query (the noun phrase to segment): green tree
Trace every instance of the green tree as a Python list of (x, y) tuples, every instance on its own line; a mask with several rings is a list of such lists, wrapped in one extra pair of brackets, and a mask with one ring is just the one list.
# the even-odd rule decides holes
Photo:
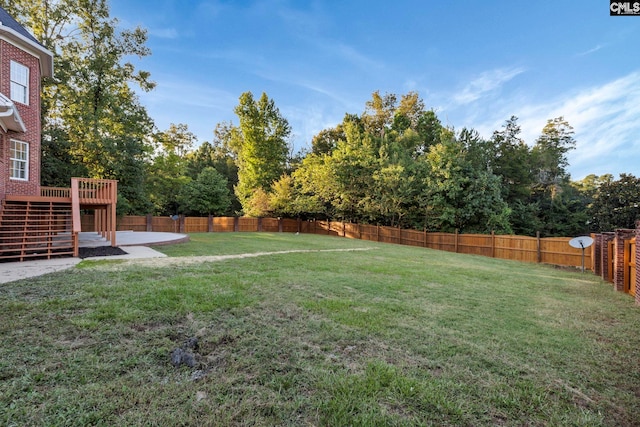
[(418, 92), (410, 92), (402, 96), (399, 104), (393, 113), (393, 121), (391, 128), (397, 132), (401, 133), (408, 129), (416, 129), (425, 110), (424, 101), (419, 96)]
[(226, 212), (231, 202), (226, 179), (212, 167), (206, 167), (200, 173), (195, 180), (191, 181), (185, 185), (178, 199), (181, 207), (185, 213), (193, 215), (221, 215)]
[[(130, 211), (121, 213), (146, 212), (149, 205), (144, 189), (144, 163), (151, 150), (146, 141), (154, 126), (130, 85), (134, 84), (145, 90), (150, 90), (155, 86), (149, 79), (149, 73), (137, 70), (125, 59), (131, 56), (143, 57), (151, 53), (146, 46), (146, 31), (140, 28), (118, 31), (116, 20), (110, 18), (106, 0), (44, 0), (36, 2), (25, 0), (15, 0), (1, 4), (38, 37), (48, 49), (54, 52), (56, 63), (55, 77), (43, 83), (43, 143), (44, 179), (85, 171), (87, 177), (117, 179), (119, 183), (119, 196), (126, 198), (120, 206), (127, 206)], [(78, 168), (62, 167), (69, 162), (82, 166)], [(66, 147), (65, 153), (60, 151), (59, 147)], [(55, 183), (43, 181), (44, 186)]]
[(335, 128), (324, 129), (314, 136), (311, 143), (312, 147), (312, 153), (316, 155), (329, 154), (334, 150), (337, 145), (338, 141), (345, 139), (344, 130), (342, 124), (338, 124)]
[(530, 149), (520, 135), (521, 130), (516, 117), (513, 116), (503, 124), (502, 130), (494, 132), (491, 140), (495, 153), (492, 162), (492, 169), (495, 174), (501, 177), (503, 192), (502, 190), (503, 199), (510, 204), (518, 200), (525, 200), (531, 195), (531, 187), (533, 183), (532, 160)]
[(549, 197), (541, 198), (538, 203), (540, 207), (539, 214), (540, 222), (540, 226), (539, 230), (542, 236), (575, 236), (588, 232), (588, 218), (585, 200), (579, 190), (572, 186), (564, 184), (556, 187), (556, 193), (553, 198)]
[(299, 216), (301, 212), (298, 208), (297, 199), (297, 194), (298, 192), (294, 181), (291, 175), (283, 175), (280, 179), (273, 184), (271, 193), (269, 197), (268, 205), (273, 215), (287, 217), (295, 217)]
[[(330, 156), (325, 154), (320, 156), (313, 154), (309, 154), (302, 162), (301, 166), (292, 174), (293, 184), (292, 190), (294, 201), (294, 207), (288, 208), (298, 213), (298, 216), (305, 218), (332, 218), (335, 214), (332, 202), (338, 191), (338, 185), (332, 172), (330, 164)], [(279, 199), (286, 200), (286, 196)]]
[(491, 139), (492, 147), (494, 154), (491, 162), (492, 172), (501, 178), (502, 197), (512, 211), (510, 222), (515, 234), (533, 235), (540, 230), (541, 224), (538, 218), (539, 210), (539, 205), (531, 199), (534, 178), (532, 162), (532, 152), (520, 135), (521, 130), (516, 117), (514, 116), (507, 120), (500, 131), (495, 131)]
[(85, 166), (71, 155), (71, 144), (64, 130), (59, 127), (50, 128), (43, 136), (41, 143), (41, 181), (42, 185), (54, 187), (69, 187), (72, 178), (88, 176), (88, 172)]
[(254, 203), (250, 200), (256, 197), (256, 191), (260, 189), (263, 193), (268, 194), (273, 183), (281, 177), (286, 170), (289, 150), (286, 139), (290, 136), (291, 129), (286, 119), (282, 116), (272, 100), (264, 92), (260, 99), (255, 101), (251, 92), (246, 92), (241, 95), (235, 112), (239, 119), (239, 126), (230, 130), (229, 145), (237, 157), (238, 173), (238, 183), (235, 189), (236, 194), (246, 214), (250, 212), (256, 212), (255, 206), (262, 206), (262, 203)]
[(592, 202), (588, 210), (591, 231), (600, 232), (604, 232), (613, 231), (618, 228), (626, 228), (630, 229), (635, 228), (635, 221), (640, 220), (640, 179), (631, 174), (624, 173), (620, 175), (618, 180), (613, 180), (611, 175), (603, 176), (598, 185), (595, 191)]
[(427, 153), (430, 147), (439, 143), (442, 141), (443, 137), (447, 132), (447, 128), (443, 127), (434, 110), (431, 110), (422, 112), (418, 118), (418, 120), (415, 131), (418, 132), (420, 143), (416, 148), (416, 155), (421, 155)]
[(421, 199), (426, 215), (427, 228), (451, 232), (455, 230), (470, 232), (487, 233), (493, 231), (505, 233), (511, 232), (508, 218), (511, 211), (501, 197), (500, 180), (497, 176), (491, 173), (487, 166), (488, 154), (484, 149), (487, 145), (478, 136), (476, 132), (463, 129), (457, 138), (451, 138), (431, 147), (425, 158), (429, 169)]
[(147, 165), (147, 190), (156, 214), (174, 214), (179, 213), (180, 204), (178, 200), (184, 188), (192, 179), (187, 173), (187, 157), (197, 140), (194, 134), (190, 132), (186, 124), (171, 124), (167, 131), (157, 132), (154, 136), (154, 141), (156, 145), (155, 153)]
[(299, 169), (292, 174), (293, 185), (288, 188), (300, 216), (327, 216), (347, 220), (390, 225), (415, 224), (419, 206), (417, 196), (420, 192), (426, 169), (423, 162), (416, 161), (433, 145), (439, 143), (442, 137), (449, 137), (449, 132), (443, 128), (433, 111), (425, 111), (423, 102), (415, 91), (402, 95), (399, 102), (395, 94), (380, 95), (376, 90), (368, 102), (362, 115), (346, 114), (342, 122), (334, 128), (325, 129), (313, 138), (312, 153), (304, 159)]
[(330, 188), (332, 188), (331, 203), (334, 213), (339, 219), (357, 222), (359, 220), (375, 221), (379, 215), (379, 209), (376, 204), (375, 184), (373, 179), (373, 175), (377, 168), (376, 148), (372, 137), (364, 132), (357, 121), (348, 121), (343, 123), (346, 139), (340, 142), (331, 155), (326, 158), (326, 162), (329, 169), (330, 178), (334, 181)]
[(270, 200), (270, 194), (261, 188), (257, 188), (246, 200), (245, 204), (243, 208), (244, 214), (250, 217), (261, 217), (270, 216), (272, 210), (269, 204)]
[(211, 143), (205, 141), (201, 144), (193, 151), (187, 154), (187, 173), (193, 180), (205, 167), (214, 167), (221, 175), (227, 179), (231, 199), (231, 203), (225, 215), (234, 215), (241, 211), (242, 207), (234, 191), (238, 183), (238, 168), (235, 155), (229, 145), (233, 127), (231, 123), (222, 122), (217, 124), (213, 132), (214, 137)]
[(582, 196), (571, 187), (570, 176), (567, 170), (568, 164), (567, 153), (575, 147), (576, 143), (573, 137), (573, 128), (561, 116), (547, 122), (531, 151), (531, 162), (534, 175), (532, 187), (531, 201), (539, 207), (538, 216), (541, 226), (540, 230), (543, 236), (555, 236), (575, 234), (585, 227), (586, 219), (584, 215), (585, 206), (581, 202)]
[(395, 94), (386, 94), (382, 97), (378, 90), (372, 94), (372, 99), (366, 102), (366, 108), (361, 117), (365, 132), (374, 137), (383, 138), (392, 125), (397, 102), (397, 98)]
[(532, 151), (532, 161), (534, 168), (536, 183), (538, 187), (547, 188), (552, 187), (559, 184), (568, 182), (570, 177), (567, 171), (568, 164), (567, 154), (570, 150), (574, 149), (576, 144), (573, 134), (573, 129), (563, 117), (548, 120), (542, 131), (541, 135), (536, 141)]

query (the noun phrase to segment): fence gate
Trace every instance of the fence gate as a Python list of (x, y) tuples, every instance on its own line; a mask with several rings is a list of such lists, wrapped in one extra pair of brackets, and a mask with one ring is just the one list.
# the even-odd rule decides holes
[(625, 292), (635, 296), (636, 286), (636, 266), (635, 262), (636, 258), (636, 238), (629, 240), (625, 241), (624, 260), (624, 286)]

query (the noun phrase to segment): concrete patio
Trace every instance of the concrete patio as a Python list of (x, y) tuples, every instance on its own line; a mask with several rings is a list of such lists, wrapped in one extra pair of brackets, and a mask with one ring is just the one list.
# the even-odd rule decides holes
[[(134, 259), (157, 258), (167, 256), (149, 247), (185, 242), (189, 240), (188, 235), (177, 233), (118, 231), (116, 237), (117, 246), (122, 248), (128, 254), (102, 257), (93, 257), (88, 260), (112, 259)], [(78, 264), (83, 259), (72, 257), (15, 262), (0, 263), (0, 284), (42, 275), (71, 268)], [(110, 245), (111, 244), (97, 233), (91, 232), (82, 232), (79, 236), (79, 246), (87, 248)]]

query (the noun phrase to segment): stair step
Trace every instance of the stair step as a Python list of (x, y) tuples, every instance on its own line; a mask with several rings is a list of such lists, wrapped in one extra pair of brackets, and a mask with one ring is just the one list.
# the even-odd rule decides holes
[(74, 238), (71, 232), (72, 212), (72, 207), (70, 203), (50, 202), (8, 202), (4, 199), (0, 213), (0, 259), (21, 261), (28, 259), (47, 258), (65, 256), (72, 256), (74, 252)]
[(58, 238), (48, 239), (48, 238), (37, 240), (31, 240), (9, 241), (4, 241), (0, 246), (0, 251), (6, 248), (11, 247), (29, 246), (38, 245), (43, 245), (47, 246), (54, 245), (72, 244), (74, 239), (70, 237), (68, 238)]
[(69, 251), (58, 251), (51, 253), (42, 253), (44, 252), (36, 253), (7, 255), (0, 257), (5, 261), (24, 261), (28, 259), (48, 259), (60, 257), (64, 257), (73, 256), (73, 250)]

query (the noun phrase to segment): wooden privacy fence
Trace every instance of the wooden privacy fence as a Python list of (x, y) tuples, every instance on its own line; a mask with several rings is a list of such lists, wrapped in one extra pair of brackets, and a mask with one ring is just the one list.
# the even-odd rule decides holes
[[(390, 227), (329, 221), (303, 221), (298, 219), (276, 218), (222, 217), (181, 217), (177, 218), (146, 216), (125, 216), (118, 219), (117, 230), (195, 233), (200, 232), (294, 232), (339, 236), (364, 240), (415, 246), (466, 254), (471, 254), (527, 262), (579, 267), (582, 265), (582, 251), (568, 245), (569, 237), (546, 238), (506, 235), (488, 235), (430, 232)], [(92, 216), (86, 215), (82, 217), (83, 229), (92, 229)], [(585, 253), (585, 268), (592, 269), (592, 251), (588, 249)]]

